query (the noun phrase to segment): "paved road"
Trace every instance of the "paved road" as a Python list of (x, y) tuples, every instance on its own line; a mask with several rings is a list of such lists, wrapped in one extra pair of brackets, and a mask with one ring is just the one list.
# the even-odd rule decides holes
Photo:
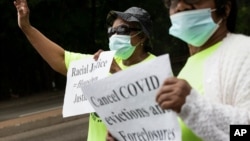
[[(79, 118), (72, 120), (65, 121), (57, 123), (51, 123), (50, 125), (43, 127), (34, 127), (32, 128), (34, 129), (25, 131), (25, 127), (22, 129), (19, 128), (20, 133), (14, 130), (9, 130), (9, 132), (8, 136), (0, 137), (0, 141), (86, 141), (87, 137), (88, 118), (86, 117), (81, 117), (83, 118)], [(33, 123), (36, 124), (41, 124), (41, 122), (37, 123)], [(49, 123), (45, 123), (43, 124), (47, 124)], [(11, 133), (14, 132), (13, 134)]]
[(20, 98), (11, 100), (10, 101), (0, 102), (0, 141), (86, 141), (87, 136), (88, 124), (88, 115), (83, 115), (67, 118), (62, 118), (62, 108), (64, 93), (64, 91), (58, 91), (54, 92), (47, 92), (24, 98)]
[(22, 117), (46, 111), (50, 111), (50, 110), (62, 108), (64, 95), (64, 91), (56, 91), (54, 92), (45, 92), (37, 94), (34, 94), (31, 96), (19, 98), (8, 100), (9, 101), (0, 102), (0, 122), (3, 121), (15, 118)]

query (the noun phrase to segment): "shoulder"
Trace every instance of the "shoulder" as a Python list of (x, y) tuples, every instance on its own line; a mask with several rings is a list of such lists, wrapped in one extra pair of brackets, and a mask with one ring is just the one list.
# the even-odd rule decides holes
[(65, 59), (74, 60), (76, 60), (86, 58), (92, 56), (94, 55), (89, 54), (85, 54), (77, 52), (75, 52), (65, 51)]
[(221, 49), (224, 51), (228, 52), (228, 53), (230, 52), (234, 54), (237, 53), (241, 53), (245, 54), (250, 53), (250, 36), (249, 36), (242, 34), (229, 33), (223, 40), (221, 45)]
[(157, 56), (151, 53), (147, 53), (150, 55), (146, 58), (146, 60), (150, 60), (157, 57)]
[(239, 46), (250, 46), (250, 36), (249, 36), (242, 34), (228, 33), (227, 35), (223, 40), (223, 44), (231, 44)]
[(92, 57), (94, 56), (90, 54), (86, 54), (75, 52), (65, 51), (64, 56), (65, 63), (67, 68), (68, 68), (70, 63), (73, 61), (86, 58)]
[(234, 70), (235, 75), (239, 75), (239, 73), (250, 75), (248, 74), (249, 72), (248, 71), (250, 68), (250, 56), (249, 58), (250, 50), (250, 37), (242, 34), (234, 34), (230, 33), (223, 41), (219, 51), (217, 54), (217, 55), (221, 61), (220, 62), (220, 66), (224, 66), (224, 68), (230, 68), (231, 76), (232, 77)]

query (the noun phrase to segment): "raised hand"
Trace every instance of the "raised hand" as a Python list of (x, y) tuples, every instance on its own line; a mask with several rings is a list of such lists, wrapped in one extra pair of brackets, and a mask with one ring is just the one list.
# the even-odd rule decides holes
[[(116, 63), (115, 59), (113, 59), (110, 69), (110, 73), (112, 73), (112, 74), (117, 72), (120, 71), (121, 71), (121, 69), (117, 63)], [(100, 50), (97, 51), (94, 55), (94, 59), (97, 60), (98, 59), (101, 52), (102, 52), (104, 51), (100, 49)]]
[(27, 2), (26, 0), (15, 0), (14, 3), (15, 6), (17, 10), (18, 20), (18, 24), (21, 29), (25, 28), (29, 26), (30, 26), (29, 17), (29, 15), (30, 11), (28, 7)]

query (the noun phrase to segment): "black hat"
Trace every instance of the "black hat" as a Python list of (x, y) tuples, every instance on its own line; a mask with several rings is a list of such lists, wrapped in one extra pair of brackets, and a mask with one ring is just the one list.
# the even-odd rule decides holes
[(150, 38), (152, 27), (152, 21), (150, 16), (148, 12), (145, 10), (141, 8), (137, 7), (132, 7), (123, 12), (117, 11), (113, 11), (113, 10), (109, 12), (107, 18), (107, 22), (108, 26), (112, 26), (113, 23), (116, 18), (119, 17), (123, 19), (124, 21), (131, 22), (136, 22), (140, 23), (141, 27), (142, 27), (142, 31), (146, 34), (148, 38)]

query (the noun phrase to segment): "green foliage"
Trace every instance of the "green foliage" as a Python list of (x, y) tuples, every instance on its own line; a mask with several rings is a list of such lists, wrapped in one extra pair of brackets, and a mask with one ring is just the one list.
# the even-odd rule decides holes
[(248, 5), (241, 3), (240, 2), (239, 8), (237, 21), (238, 25), (237, 23), (237, 29), (236, 27), (237, 32), (242, 33), (248, 35), (250, 35), (250, 28), (248, 24), (250, 22), (250, 18), (249, 5)]

